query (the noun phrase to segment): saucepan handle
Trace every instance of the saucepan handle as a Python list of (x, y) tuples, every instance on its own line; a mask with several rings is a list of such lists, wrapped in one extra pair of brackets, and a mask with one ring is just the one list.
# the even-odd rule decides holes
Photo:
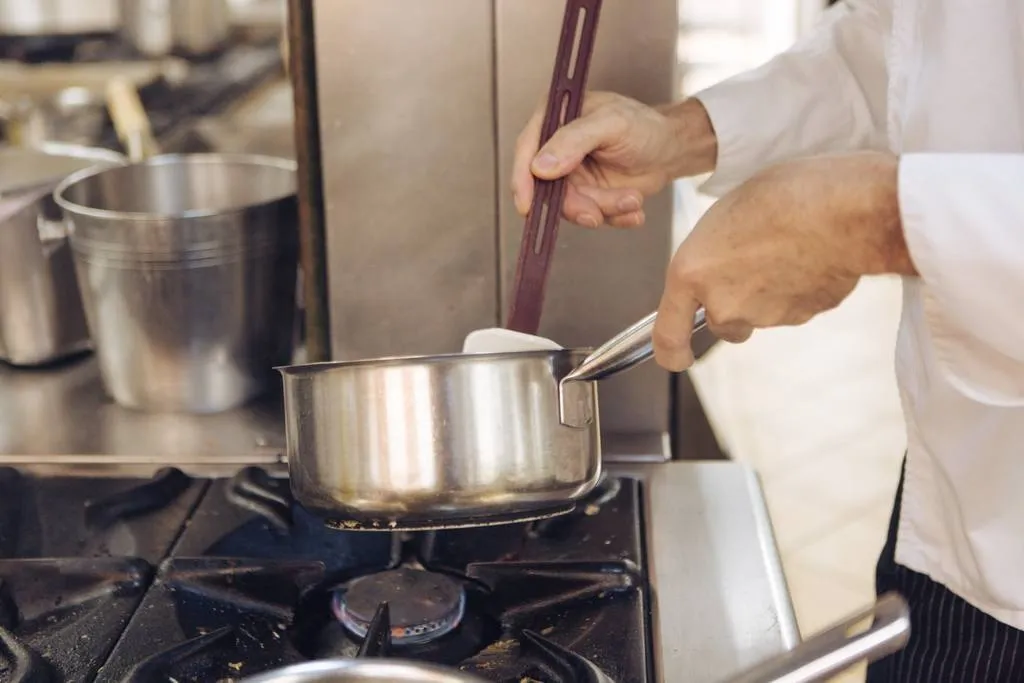
[[(560, 421), (565, 427), (584, 428), (593, 421), (593, 388), (587, 383), (609, 377), (632, 368), (650, 359), (653, 355), (653, 330), (658, 313), (652, 313), (617, 335), (589, 355), (558, 383)], [(706, 311), (701, 307), (696, 312), (693, 323), (693, 334), (706, 327)]]
[(49, 198), (50, 190), (37, 188), (8, 198), (0, 197), (0, 224), (13, 219), (24, 220), (34, 219), (38, 235), (39, 247), (44, 257), (48, 258), (65, 244), (68, 233), (67, 226), (62, 218), (51, 218), (55, 208)]
[[(630, 369), (650, 359), (653, 355), (653, 346), (652, 333), (658, 313), (652, 313), (617, 335), (589, 355), (572, 371), (564, 378), (562, 382), (576, 382), (600, 380)], [(700, 307), (694, 317), (692, 332), (696, 333), (706, 326), (705, 308)]]
[[(902, 597), (893, 592), (881, 597), (874, 606), (808, 639), (783, 655), (771, 659), (731, 679), (727, 683), (814, 683), (826, 681), (864, 660), (873, 661), (897, 652), (906, 645), (910, 634), (910, 618), (908, 606)], [(857, 632), (852, 630), (870, 617), (873, 623), (867, 629)]]

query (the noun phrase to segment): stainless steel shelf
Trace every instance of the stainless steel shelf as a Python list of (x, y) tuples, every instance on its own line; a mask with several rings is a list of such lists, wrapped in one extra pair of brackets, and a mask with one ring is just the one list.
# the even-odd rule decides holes
[(284, 445), (282, 413), (279, 394), (232, 412), (206, 416), (145, 413), (118, 407), (105, 395), (95, 358), (89, 356), (44, 369), (17, 369), (0, 366), (0, 463), (66, 461), (71, 457), (79, 461), (95, 460), (96, 456), (116, 458), (121, 461), (162, 463), (231, 461), (261, 463), (279, 460)]

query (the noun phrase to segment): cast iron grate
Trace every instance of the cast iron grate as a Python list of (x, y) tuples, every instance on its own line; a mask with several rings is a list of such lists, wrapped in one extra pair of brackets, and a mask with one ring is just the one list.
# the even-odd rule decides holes
[(164, 558), (181, 532), (182, 526), (206, 489), (207, 482), (194, 480), (176, 468), (163, 468), (151, 478), (80, 477), (32, 477), (9, 467), (0, 467), (0, 558), (61, 558), (138, 557), (154, 565)]
[[(646, 586), (641, 563), (638, 484), (629, 480), (609, 479), (572, 515), (546, 522), (496, 528), (399, 534), (331, 531), (291, 501), (285, 481), (251, 468), (211, 488), (109, 660), (96, 679), (98, 683), (239, 680), (256, 673), (319, 657), (403, 657), (454, 666), (490, 681), (555, 683), (649, 681)], [(365, 636), (358, 639), (346, 630), (331, 611), (331, 597), (356, 578), (406, 566), (451, 577), (466, 589), (465, 616), (451, 632), (427, 643), (395, 643), (391, 633), (395, 604), (379, 603)]]
[(0, 681), (14, 683), (75, 683), (91, 681), (122, 633), (148, 585), (151, 573), (151, 567), (140, 559), (101, 558), (97, 559), (50, 559), (0, 560)]

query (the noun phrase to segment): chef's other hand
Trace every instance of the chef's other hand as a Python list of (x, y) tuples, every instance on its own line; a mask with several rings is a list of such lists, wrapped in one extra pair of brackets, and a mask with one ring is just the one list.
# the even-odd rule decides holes
[(654, 345), (657, 362), (671, 371), (681, 371), (692, 365), (691, 336), (693, 315), (701, 304), (705, 306), (710, 328), (717, 337), (734, 342), (746, 341), (754, 329), (801, 324), (839, 304), (851, 293), (862, 275), (884, 273), (916, 275), (904, 240), (897, 198), (897, 157), (880, 153), (861, 153), (838, 156), (812, 158), (785, 163), (760, 173), (713, 205), (679, 248), (671, 263), (654, 331)]
[(622, 96), (609, 93), (588, 93), (580, 117), (558, 130), (542, 149), (538, 150), (541, 128), (546, 106), (542, 105), (533, 116), (517, 141), (511, 187), (519, 214), (527, 215), (533, 199), (535, 177), (551, 181), (568, 175), (568, 186), (562, 211), (565, 218), (585, 227), (597, 227), (603, 223), (622, 228), (638, 227), (644, 223), (643, 199), (662, 190), (673, 178), (712, 171), (718, 150), (708, 114), (696, 99), (660, 108), (653, 108)]

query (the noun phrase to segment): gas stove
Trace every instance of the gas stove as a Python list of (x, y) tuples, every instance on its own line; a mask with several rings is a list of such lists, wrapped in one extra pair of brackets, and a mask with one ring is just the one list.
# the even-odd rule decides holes
[(303, 661), (335, 657), (398, 658), (435, 663), (495, 681), (638, 683), (652, 680), (648, 587), (642, 536), (641, 483), (610, 475), (573, 514), (542, 522), (420, 533), (337, 531), (292, 502), (286, 479), (249, 466), (229, 478), (199, 479), (169, 467), (150, 479), (45, 477), (0, 468), (0, 681), (190, 682), (235, 680)]
[[(50, 39), (22, 39), (0, 38), (0, 90), (8, 100), (31, 103), (31, 107), (41, 110), (40, 116), (56, 116), (52, 110), (62, 111), (56, 128), (40, 135), (57, 135), (51, 140), (120, 150), (120, 144), (113, 126), (102, 105), (106, 84), (115, 77), (124, 78), (136, 86), (154, 134), (167, 152), (209, 151), (191, 137), (191, 132), (199, 120), (220, 115), (263, 86), (280, 78), (284, 72), (277, 34), (252, 36), (249, 40), (232, 42), (211, 58), (200, 61), (171, 58), (140, 58), (119, 42), (108, 38), (89, 41)], [(91, 92), (87, 99), (65, 112), (61, 94), (73, 91), (75, 99), (86, 97), (82, 92)], [(83, 121), (76, 127), (67, 121)]]

